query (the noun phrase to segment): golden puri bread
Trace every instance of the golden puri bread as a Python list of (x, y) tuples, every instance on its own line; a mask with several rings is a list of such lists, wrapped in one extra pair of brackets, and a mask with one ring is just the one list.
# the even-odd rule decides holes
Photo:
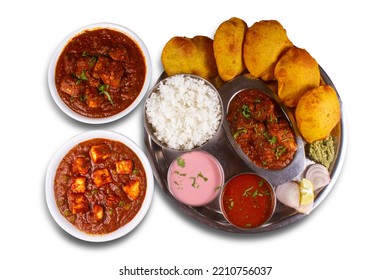
[(238, 18), (234, 17), (220, 24), (215, 33), (213, 46), (218, 72), (220, 76), (223, 81), (228, 81), (232, 79), (238, 75), (242, 73), (245, 67), (242, 55), (242, 50), (245, 33), (247, 29), (247, 25), (246, 22)]
[(326, 85), (324, 86), (320, 86), (305, 93), (300, 99), (295, 111), (295, 115), (298, 128), (303, 138), (309, 143), (319, 140), (325, 139), (328, 136), (339, 121), (341, 116), (341, 110), (339, 100), (336, 91), (330, 86)]
[(198, 75), (206, 79), (211, 79), (218, 75), (213, 49), (213, 40), (205, 36), (196, 36), (192, 38), (182, 37), (177, 36), (170, 39), (163, 48), (161, 59), (164, 69), (168, 76), (176, 74), (193, 74)]
[(319, 67), (316, 61), (306, 50), (294, 46), (289, 48), (287, 52), (281, 56), (276, 65), (275, 70), (275, 76), (278, 83), (278, 94), (283, 103), (288, 107), (294, 107), (297, 105), (300, 98), (304, 93), (320, 85), (320, 74)]
[(274, 72), (275, 66), (279, 58), (292, 44), (287, 35), (286, 31), (278, 21), (274, 20), (263, 20), (253, 24), (247, 31), (245, 37), (243, 47), (243, 56), (246, 67), (253, 76), (263, 79), (264, 81), (275, 80)]

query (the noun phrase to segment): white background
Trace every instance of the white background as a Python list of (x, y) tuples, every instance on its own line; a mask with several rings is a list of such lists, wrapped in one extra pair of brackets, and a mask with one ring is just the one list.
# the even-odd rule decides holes
[[(175, 265), (181, 268), (200, 268), (212, 270), (212, 266), (273, 266), (271, 275), (263, 279), (312, 279), (355, 278), (388, 279), (389, 223), (389, 210), (388, 201), (390, 192), (388, 160), (390, 155), (388, 131), (389, 75), (389, 16), (384, 1), (209, 1), (98, 1), (23, 1), (13, 0), (0, 3), (0, 105), (1, 134), (0, 143), (0, 253), (0, 279), (162, 279), (158, 277), (119, 276), (119, 269), (124, 267), (171, 268)], [(348, 147), (345, 163), (337, 183), (328, 197), (317, 209), (301, 222), (277, 231), (254, 236), (235, 235), (208, 228), (178, 212), (156, 185), (152, 206), (143, 222), (130, 234), (116, 241), (102, 244), (94, 244), (77, 240), (60, 229), (49, 214), (44, 197), (45, 172), (52, 156), (63, 143), (76, 134), (93, 129), (112, 129), (128, 136), (143, 148), (141, 106), (122, 120), (106, 125), (99, 126), (80, 124), (66, 116), (53, 102), (47, 86), (47, 70), (51, 55), (57, 45), (66, 35), (84, 25), (104, 21), (121, 24), (131, 29), (141, 37), (149, 49), (153, 65), (153, 84), (162, 71), (160, 56), (164, 44), (173, 36), (213, 35), (219, 24), (233, 16), (240, 17), (250, 25), (262, 19), (277, 19), (285, 27), (292, 42), (299, 47), (307, 49), (332, 79), (342, 99), (347, 123)], [(220, 277), (208, 275), (189, 279), (211, 279)], [(258, 279), (262, 277), (241, 276), (242, 279)], [(165, 279), (187, 279), (182, 275)]]

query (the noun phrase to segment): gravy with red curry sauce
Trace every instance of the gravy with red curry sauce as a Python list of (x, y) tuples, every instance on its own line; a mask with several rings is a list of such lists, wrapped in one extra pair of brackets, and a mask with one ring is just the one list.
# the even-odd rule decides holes
[(78, 229), (89, 234), (95, 234), (100, 235), (112, 232), (130, 222), (140, 210), (145, 197), (147, 185), (145, 170), (139, 158), (129, 147), (118, 141), (100, 138), (95, 138), (78, 144), (67, 153), (59, 164), (54, 181), (54, 192), (57, 205), (61, 214)]
[(60, 97), (68, 107), (77, 113), (86, 117), (97, 118), (108, 117), (116, 114), (124, 110), (131, 105), (138, 96), (145, 82), (146, 68), (146, 62), (142, 51), (138, 45), (128, 36), (118, 31), (106, 28), (88, 30), (76, 36), (68, 42), (57, 61), (55, 76), (55, 82), (58, 93)]
[(261, 177), (255, 174), (247, 173), (243, 174), (239, 174), (228, 181), (224, 188), (222, 196), (222, 209), (225, 216), (230, 223), (238, 227), (249, 229), (258, 227), (262, 225), (272, 216), (275, 205), (275, 200), (273, 191), (271, 185)]
[(278, 170), (287, 166), (292, 160), (297, 149), (297, 145), (294, 134), (289, 122), (277, 104), (265, 93), (257, 89), (245, 89), (234, 96), (230, 103), (227, 118), (231, 132), (237, 143), (250, 160), (260, 167), (265, 169)]

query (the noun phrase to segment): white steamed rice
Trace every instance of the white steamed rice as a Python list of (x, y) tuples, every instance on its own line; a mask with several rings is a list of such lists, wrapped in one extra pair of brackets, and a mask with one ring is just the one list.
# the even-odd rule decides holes
[(221, 106), (217, 92), (203, 81), (189, 76), (181, 75), (177, 75), (168, 78), (161, 82), (157, 88), (145, 102), (145, 111), (147, 119), (155, 131), (154, 135), (160, 142), (165, 143), (167, 147), (178, 150), (188, 150), (202, 145), (214, 136), (220, 124), (222, 116), (222, 111)]

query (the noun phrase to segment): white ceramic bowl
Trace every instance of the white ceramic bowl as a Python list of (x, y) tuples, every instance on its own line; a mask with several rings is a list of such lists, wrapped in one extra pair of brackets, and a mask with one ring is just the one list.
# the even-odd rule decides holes
[[(145, 216), (151, 204), (154, 191), (154, 181), (153, 172), (149, 160), (141, 149), (130, 139), (119, 133), (107, 130), (92, 130), (94, 131), (85, 132), (77, 135), (68, 140), (54, 155), (49, 164), (46, 175), (45, 189), (47, 205), (52, 216), (59, 226), (69, 234), (79, 239), (92, 242), (103, 242), (117, 239), (131, 232), (142, 220)], [(60, 212), (55, 201), (54, 190), (54, 180), (56, 172), (60, 162), (70, 149), (80, 143), (95, 138), (103, 138), (118, 141), (124, 144), (137, 154), (145, 170), (147, 186), (145, 197), (140, 209), (134, 218), (127, 224), (113, 232), (103, 235), (96, 235), (88, 234), (79, 230), (64, 217)]]
[[(102, 23), (96, 23), (88, 25), (74, 31), (64, 38), (62, 42), (58, 45), (53, 54), (49, 65), (48, 74), (48, 84), (51, 95), (58, 107), (67, 115), (74, 119), (84, 123), (95, 124), (99, 124), (108, 123), (119, 119), (125, 116), (135, 109), (148, 91), (151, 80), (152, 70), (151, 59), (147, 47), (138, 35), (131, 30), (123, 26), (117, 24), (104, 22)], [(87, 30), (101, 29), (102, 28), (106, 28), (121, 32), (130, 37), (140, 48), (144, 56), (146, 67), (145, 79), (144, 84), (138, 96), (131, 105), (124, 110), (114, 115), (108, 117), (98, 118), (87, 117), (77, 113), (68, 107), (59, 96), (55, 83), (55, 74), (57, 62), (64, 48), (71, 39)]]

